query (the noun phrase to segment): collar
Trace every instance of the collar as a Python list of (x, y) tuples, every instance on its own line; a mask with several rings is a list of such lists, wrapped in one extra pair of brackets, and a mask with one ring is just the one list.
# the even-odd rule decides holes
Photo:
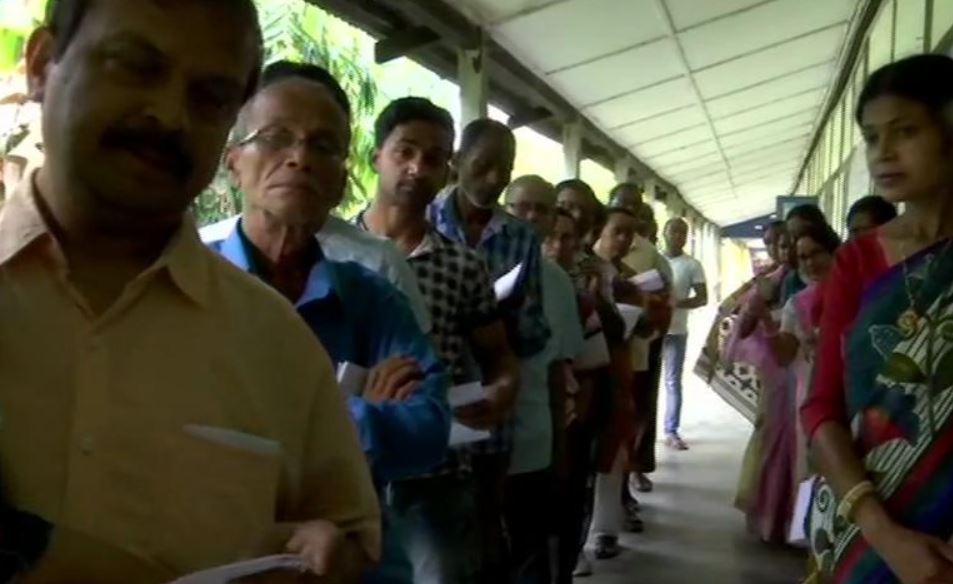
[[(324, 300), (334, 296), (342, 298), (338, 264), (325, 259), (319, 245), (316, 241), (318, 248), (318, 257), (311, 269), (301, 298), (295, 303), (297, 307), (316, 301)], [(219, 253), (232, 264), (246, 272), (261, 277), (260, 269), (256, 264), (252, 244), (245, 234), (242, 227), (242, 221), (239, 217), (229, 234), (222, 242)]]
[[(436, 201), (439, 219), (438, 230), (444, 225), (457, 232), (455, 236), (461, 241), (466, 241), (462, 220), (457, 209), (456, 200), (457, 196), (461, 196), (458, 185), (449, 185), (440, 192)], [(497, 204), (491, 209), (492, 213), (489, 221), (484, 228), (480, 241), (482, 243), (494, 235), (507, 231), (510, 221), (510, 216)]]
[[(208, 304), (210, 279), (207, 250), (200, 241), (195, 223), (189, 214), (185, 214), (181, 225), (171, 238), (155, 263), (143, 272), (142, 277), (147, 277), (162, 271), (166, 272), (175, 286), (185, 295), (198, 304), (204, 306)], [(36, 198), (39, 194), (35, 186), (36, 170), (22, 180), (8, 199), (0, 212), (0, 267), (19, 255), (39, 239), (49, 241), (59, 261), (65, 266), (65, 257), (58, 243), (46, 224), (38, 208)]]

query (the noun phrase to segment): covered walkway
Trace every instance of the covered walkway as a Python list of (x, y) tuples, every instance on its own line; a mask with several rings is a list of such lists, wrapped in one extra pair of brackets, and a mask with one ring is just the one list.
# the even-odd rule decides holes
[[(626, 534), (620, 540), (625, 552), (616, 559), (595, 563), (594, 577), (576, 579), (581, 584), (687, 584), (696, 576), (698, 584), (794, 584), (803, 579), (805, 556), (794, 551), (762, 545), (745, 531), (743, 515), (732, 506), (743, 452), (751, 432), (751, 425), (717, 396), (694, 374), (686, 372), (683, 434), (692, 447), (688, 452), (674, 452), (659, 444), (659, 469), (653, 476), (656, 485), (655, 492), (639, 497), (647, 530), (642, 534)], [(693, 364), (714, 312), (704, 311), (695, 316), (690, 337), (694, 342), (687, 362)]]

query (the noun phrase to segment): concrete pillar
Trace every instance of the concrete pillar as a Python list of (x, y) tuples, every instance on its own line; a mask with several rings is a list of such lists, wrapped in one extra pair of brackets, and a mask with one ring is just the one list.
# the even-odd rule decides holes
[(614, 171), (616, 184), (630, 182), (634, 177), (634, 170), (631, 165), (630, 159), (628, 155), (624, 155), (616, 159)]
[(563, 127), (563, 138), (562, 142), (564, 158), (564, 173), (566, 178), (576, 178), (580, 176), (580, 168), (582, 156), (582, 139), (583, 129), (581, 120), (577, 119), (567, 123)]
[(458, 82), (460, 89), (460, 120), (461, 128), (466, 127), (471, 121), (487, 117), (488, 91), (488, 85), (484, 55), (485, 51), (485, 43), (481, 34), (479, 40), (475, 47), (458, 49)]

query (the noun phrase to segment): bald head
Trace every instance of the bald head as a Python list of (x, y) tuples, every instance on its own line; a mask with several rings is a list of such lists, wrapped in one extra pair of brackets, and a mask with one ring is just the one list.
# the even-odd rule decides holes
[(547, 237), (552, 229), (555, 218), (556, 200), (556, 193), (553, 185), (538, 175), (526, 175), (516, 179), (506, 188), (505, 199), (507, 209), (511, 214), (520, 218), (533, 225), (541, 239)]

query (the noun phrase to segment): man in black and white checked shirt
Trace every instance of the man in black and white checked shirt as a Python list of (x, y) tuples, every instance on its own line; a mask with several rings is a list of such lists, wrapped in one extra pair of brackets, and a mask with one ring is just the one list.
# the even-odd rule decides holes
[[(510, 415), (518, 386), (519, 364), (511, 348), (497, 305), (487, 266), (480, 254), (442, 235), (427, 221), (426, 210), (446, 180), (454, 141), (454, 125), (450, 114), (423, 98), (402, 98), (387, 106), (377, 121), (374, 163), (380, 177), (376, 201), (355, 219), (358, 225), (376, 234), (392, 239), (407, 255), (432, 318), (432, 336), (438, 352), (457, 384), (477, 380), (487, 387), (487, 400), (454, 411), (454, 419), (472, 428), (494, 429)], [(500, 560), (487, 552), (487, 528), (480, 516), (478, 480), (469, 464), (469, 448), (450, 449), (446, 463), (423, 477), (393, 484), (388, 505), (404, 533), (404, 547), (414, 568), (414, 582), (441, 584), (493, 581), (487, 567), (497, 568)]]

